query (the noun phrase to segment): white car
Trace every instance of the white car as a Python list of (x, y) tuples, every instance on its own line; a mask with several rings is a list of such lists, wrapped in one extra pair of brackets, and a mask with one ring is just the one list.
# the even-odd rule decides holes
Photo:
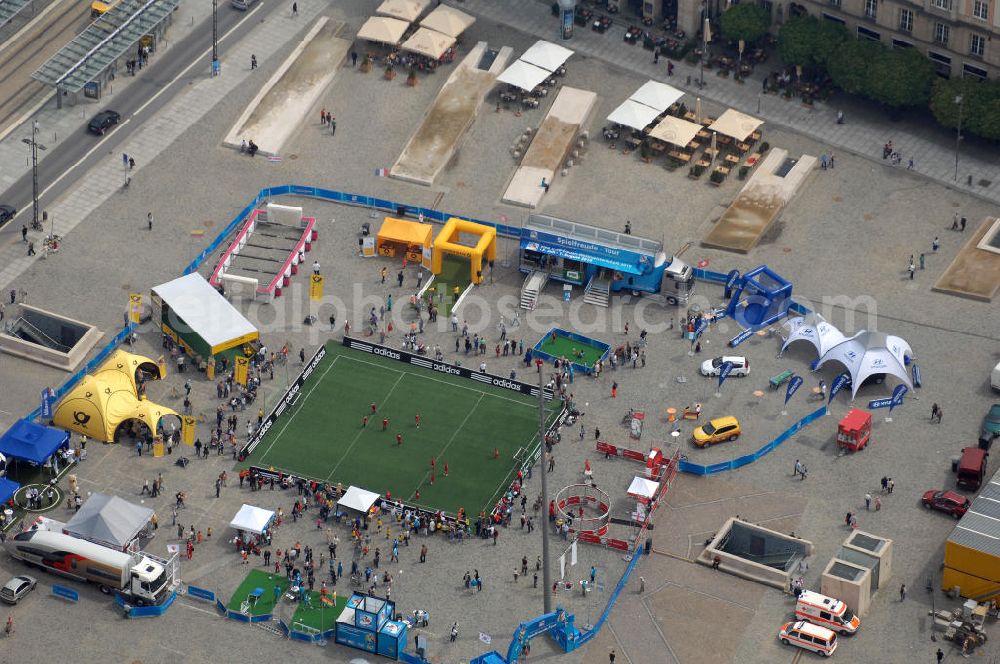
[(703, 362), (700, 369), (701, 374), (705, 376), (719, 376), (722, 365), (726, 362), (731, 362), (734, 366), (729, 376), (747, 376), (749, 373), (749, 362), (746, 357), (740, 356), (721, 356)]

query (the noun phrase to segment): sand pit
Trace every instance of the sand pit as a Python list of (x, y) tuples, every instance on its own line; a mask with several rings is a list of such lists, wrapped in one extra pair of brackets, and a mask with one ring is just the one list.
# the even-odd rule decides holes
[(343, 63), (352, 43), (337, 36), (344, 24), (321, 17), (299, 45), (289, 56), (249, 105), (224, 140), (224, 146), (239, 148), (243, 140), (254, 140), (262, 155), (277, 155), (291, 134), (300, 127), (305, 116), (331, 82)]
[(556, 173), (572, 147), (577, 134), (586, 123), (597, 99), (594, 92), (563, 86), (532, 140), (519, 167), (515, 172), (502, 199), (505, 202), (532, 208), (537, 206), (545, 192), (541, 185), (543, 177), (547, 183), (552, 183)]
[(994, 226), (1000, 222), (997, 217), (990, 217), (985, 220), (962, 248), (947, 269), (933, 286), (932, 290), (986, 302), (990, 302), (1000, 287), (1000, 253), (978, 247), (987, 232), (994, 230)]
[(783, 177), (776, 174), (788, 158), (787, 150), (773, 149), (761, 163), (752, 177), (702, 242), (702, 246), (747, 253), (757, 245), (777, 218), (783, 208), (791, 199), (815, 166), (816, 158), (803, 154)]
[(484, 99), (513, 52), (510, 47), (502, 47), (489, 69), (484, 71), (477, 66), (488, 47), (486, 42), (479, 42), (451, 74), (425, 116), (421, 124), (408, 142), (400, 156), (390, 170), (390, 177), (430, 186), (455, 153), (462, 139), (478, 114)]

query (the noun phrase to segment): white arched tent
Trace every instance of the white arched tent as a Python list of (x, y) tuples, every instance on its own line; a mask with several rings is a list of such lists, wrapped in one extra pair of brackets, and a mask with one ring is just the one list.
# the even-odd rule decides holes
[(847, 338), (838, 328), (827, 322), (819, 313), (810, 313), (805, 316), (797, 317), (786, 321), (783, 326), (788, 330), (788, 335), (781, 348), (782, 353), (793, 343), (797, 341), (807, 341), (815, 347), (818, 357), (823, 357), (828, 351), (842, 342)]
[(911, 389), (913, 387), (906, 368), (905, 358), (913, 355), (909, 345), (901, 338), (875, 331), (862, 330), (852, 337), (846, 339), (829, 350), (818, 360), (817, 369), (829, 361), (837, 361), (846, 367), (851, 378), (852, 399), (861, 385), (870, 376), (878, 374), (894, 375)]

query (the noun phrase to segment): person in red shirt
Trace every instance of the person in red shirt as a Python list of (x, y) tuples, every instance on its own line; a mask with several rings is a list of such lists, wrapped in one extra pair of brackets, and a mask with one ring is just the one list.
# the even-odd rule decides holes
[(366, 427), (369, 419), (367, 415), (363, 417), (362, 424), (363, 427)]
[(402, 437), (401, 433), (397, 433), (396, 435), (396, 439), (397, 445), (402, 445), (403, 440)]
[(420, 423), (421, 417), (419, 413), (418, 412), (415, 416), (415, 420), (416, 428), (419, 429), (420, 427)]
[(372, 401), (370, 405), (371, 413), (375, 413), (377, 409), (376, 403)]
[(386, 431), (388, 427), (389, 423), (389, 418), (385, 417), (384, 416), (382, 423), (382, 431)]

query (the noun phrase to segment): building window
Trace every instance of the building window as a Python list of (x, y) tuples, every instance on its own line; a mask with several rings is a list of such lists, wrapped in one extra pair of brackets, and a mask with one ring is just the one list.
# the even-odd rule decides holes
[(843, 18), (823, 12), (822, 17), (826, 20), (841, 25), (846, 25), (846, 21)]
[(828, 4), (839, 8), (841, 5), (841, 0), (828, 0)]
[(986, 80), (988, 73), (985, 69), (968, 64), (963, 64), (963, 76), (967, 78), (973, 78), (981, 80)]
[(942, 23), (936, 23), (934, 30), (934, 41), (939, 44), (944, 45), (948, 44), (950, 33), (950, 27)]
[(977, 34), (972, 34), (970, 37), (970, 54), (980, 57), (983, 57), (985, 49), (986, 38), (984, 36)]
[(913, 23), (913, 11), (901, 7), (899, 17), (899, 31), (906, 33), (912, 33)]
[(863, 37), (869, 39), (873, 41), (880, 41), (881, 36), (880, 33), (866, 28), (862, 26), (857, 26), (857, 32), (859, 37)]
[(951, 11), (952, 7), (952, 0), (933, 0), (932, 4), (935, 8), (944, 10)]
[(914, 45), (912, 43), (902, 40), (897, 39), (893, 39), (892, 44), (893, 48), (902, 49), (913, 48)]
[(973, 16), (978, 19), (984, 20), (988, 20), (988, 10), (989, 4), (984, 0), (973, 0)]
[(865, 16), (873, 20), (877, 18), (877, 8), (878, 0), (865, 0)]

